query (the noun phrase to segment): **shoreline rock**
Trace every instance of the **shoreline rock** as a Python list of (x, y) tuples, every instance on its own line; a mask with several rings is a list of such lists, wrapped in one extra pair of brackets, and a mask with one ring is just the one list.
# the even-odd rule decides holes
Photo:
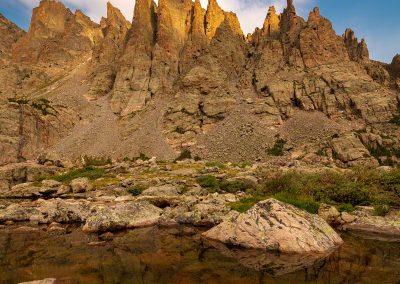
[(274, 199), (268, 199), (257, 204), (245, 213), (240, 214), (237, 218), (224, 222), (208, 231), (203, 234), (204, 237), (231, 245), (252, 249), (261, 249), (271, 251), (276, 251), (286, 253), (325, 253), (341, 245), (343, 242), (339, 235), (321, 218), (289, 205)]

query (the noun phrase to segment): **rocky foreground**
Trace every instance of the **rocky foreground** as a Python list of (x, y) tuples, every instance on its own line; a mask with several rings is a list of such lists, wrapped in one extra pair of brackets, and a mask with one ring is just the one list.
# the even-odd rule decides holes
[(370, 60), (366, 41), (358, 39), (352, 30), (348, 29), (337, 35), (330, 22), (315, 7), (306, 20), (297, 15), (293, 0), (289, 0), (283, 12), (279, 15), (274, 7), (270, 7), (263, 26), (247, 36), (243, 35), (237, 15), (221, 9), (216, 0), (210, 0), (207, 7), (202, 7), (199, 0), (167, 0), (156, 3), (151, 0), (136, 0), (134, 18), (129, 22), (115, 6), (107, 5), (107, 17), (96, 23), (79, 11), (72, 12), (60, 1), (44, 0), (33, 11), (29, 31), (25, 32), (0, 15), (0, 107), (0, 165), (34, 159), (40, 154), (53, 151), (66, 158), (75, 159), (81, 155), (108, 156), (117, 159), (137, 157), (140, 153), (173, 161), (184, 149), (203, 159), (230, 162), (267, 162), (279, 156), (311, 165), (335, 163), (342, 166), (367, 165), (392, 165), (400, 162), (399, 122), (400, 56), (395, 56), (391, 65)]
[[(376, 216), (372, 207), (356, 207), (352, 213), (340, 212), (332, 205), (320, 204), (319, 216), (273, 199), (260, 202), (249, 210), (238, 210), (233, 204), (240, 204), (252, 196), (250, 189), (261, 183), (264, 173), (276, 170), (263, 164), (249, 165), (240, 165), (197, 162), (189, 160), (175, 163), (157, 162), (155, 158), (147, 161), (140, 160), (79, 169), (68, 169), (56, 166), (42, 165), (33, 162), (27, 163), (13, 164), (0, 168), (1, 185), (0, 196), (0, 229), (5, 229), (10, 225), (20, 224), (19, 230), (34, 230), (36, 225), (46, 224), (48, 232), (65, 233), (65, 224), (80, 224), (85, 233), (97, 233), (107, 240), (116, 231), (151, 226), (168, 226), (185, 225), (215, 227), (203, 235), (212, 240), (216, 240), (235, 246), (285, 252), (308, 253), (324, 253), (341, 244), (341, 239), (328, 223), (340, 230), (352, 232), (372, 238), (400, 241), (400, 212), (393, 208), (385, 217)], [(228, 185), (222, 190), (214, 190), (202, 181), (205, 176), (223, 180)], [(315, 167), (297, 171), (322, 171)], [(291, 168), (281, 168), (281, 172)]]

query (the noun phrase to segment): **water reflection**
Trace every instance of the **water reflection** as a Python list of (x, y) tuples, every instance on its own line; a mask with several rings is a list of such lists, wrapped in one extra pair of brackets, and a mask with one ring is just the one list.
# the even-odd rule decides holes
[(265, 254), (253, 251), (243, 251), (204, 241), (200, 236), (201, 232), (190, 228), (176, 228), (162, 229), (153, 227), (116, 234), (114, 240), (103, 246), (88, 246), (89, 241), (97, 241), (97, 236), (87, 236), (79, 230), (70, 228), (67, 234), (50, 234), (42, 231), (23, 233), (4, 229), (0, 230), (0, 283), (12, 283), (47, 278), (58, 278), (60, 283), (219, 283), (380, 283), (400, 283), (400, 244), (360, 240), (354, 237), (345, 236), (345, 243), (339, 250), (324, 258), (317, 256), (299, 257)]

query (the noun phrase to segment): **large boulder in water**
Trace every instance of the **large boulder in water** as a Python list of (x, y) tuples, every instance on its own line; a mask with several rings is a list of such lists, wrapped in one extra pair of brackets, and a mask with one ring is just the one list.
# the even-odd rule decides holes
[(105, 204), (96, 208), (92, 208), (93, 214), (87, 218), (83, 230), (84, 232), (89, 233), (113, 231), (141, 227), (151, 226), (157, 224), (162, 213), (162, 209), (158, 208), (147, 202), (127, 202), (125, 203), (118, 203), (112, 206)]
[(203, 235), (207, 238), (225, 243), (231, 245), (252, 249), (260, 249), (290, 253), (325, 253), (337, 247), (343, 242), (339, 235), (320, 217), (274, 199), (268, 199), (257, 204), (245, 213), (240, 214), (236, 219), (226, 221), (206, 232)]

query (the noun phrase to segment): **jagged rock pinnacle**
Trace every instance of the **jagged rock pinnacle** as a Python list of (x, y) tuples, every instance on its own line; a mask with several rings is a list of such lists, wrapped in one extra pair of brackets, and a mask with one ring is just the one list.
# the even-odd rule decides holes
[(270, 6), (266, 18), (263, 25), (262, 34), (271, 37), (273, 37), (279, 34), (280, 26), (279, 28), (280, 23), (280, 19), (278, 15), (276, 14), (276, 10), (274, 6)]
[(221, 9), (216, 0), (209, 0), (209, 1), (206, 14), (206, 33), (208, 40), (211, 40), (214, 36), (218, 28), (224, 20), (225, 18), (225, 14), (223, 10)]
[(364, 62), (369, 60), (369, 53), (367, 45), (364, 39), (362, 39), (360, 43), (359, 43), (357, 38), (353, 30), (349, 28), (347, 28), (344, 33), (343, 38), (345, 44), (348, 51), (349, 56), (351, 60), (359, 62)]

